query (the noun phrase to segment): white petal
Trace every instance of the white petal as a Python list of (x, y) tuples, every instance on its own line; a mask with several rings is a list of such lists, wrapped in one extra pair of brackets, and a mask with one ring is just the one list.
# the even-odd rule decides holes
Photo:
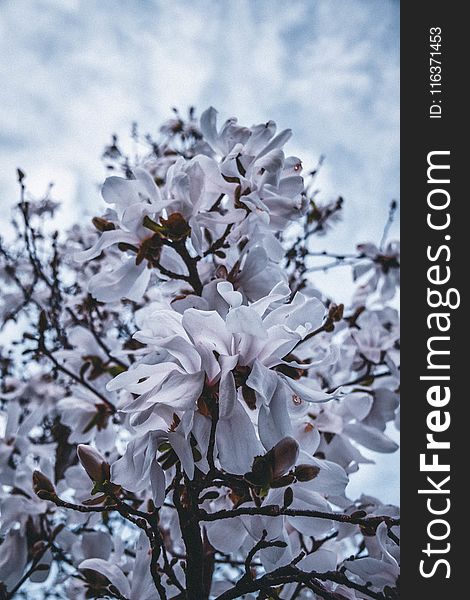
[(292, 130), (288, 129), (282, 131), (270, 141), (270, 142), (258, 155), (255, 159), (258, 159), (275, 149), (281, 148), (292, 136)]
[(74, 260), (78, 262), (84, 262), (92, 259), (100, 255), (103, 250), (111, 246), (120, 242), (126, 242), (134, 245), (140, 243), (137, 237), (131, 233), (127, 233), (121, 230), (104, 231), (102, 234), (93, 246), (87, 250), (80, 252), (74, 253)]
[(128, 490), (140, 491), (148, 486), (148, 479), (150, 470), (152, 466), (156, 461), (156, 452), (159, 441), (159, 437), (163, 437), (163, 431), (161, 436), (148, 434), (130, 441), (123, 456), (111, 465), (111, 471), (112, 481), (121, 485)]
[(219, 460), (223, 469), (236, 474), (244, 474), (250, 470), (255, 456), (263, 454), (263, 449), (256, 437), (254, 428), (248, 415), (238, 400), (237, 400), (231, 413), (230, 417), (219, 419), (216, 434), (217, 447), (219, 455)]
[(361, 422), (369, 413), (373, 403), (373, 396), (365, 392), (355, 392), (345, 396), (341, 401), (353, 416)]
[(224, 321), (216, 311), (202, 311), (194, 309), (189, 309), (184, 313), (182, 322), (185, 329), (195, 344), (203, 346), (212, 352), (214, 351), (220, 354), (230, 355), (231, 335), (227, 330)]
[(261, 246), (257, 246), (248, 252), (245, 260), (242, 271), (242, 278), (246, 280), (250, 279), (263, 271), (267, 266), (269, 261), (265, 248)]
[(187, 476), (192, 480), (194, 476), (195, 469), (194, 460), (191, 447), (190, 442), (182, 433), (175, 431), (177, 432), (169, 432), (168, 437), (170, 444), (177, 455)]
[(201, 358), (195, 347), (186, 340), (180, 336), (174, 336), (174, 337), (167, 339), (159, 345), (157, 342), (156, 346), (165, 349), (173, 356), (177, 359), (185, 371), (191, 374), (199, 372), (201, 369)]
[(178, 368), (176, 364), (168, 362), (153, 365), (141, 363), (116, 376), (116, 377), (107, 383), (106, 389), (112, 391), (124, 388), (131, 388), (127, 391), (134, 391), (137, 393), (142, 393), (142, 387), (136, 387), (142, 385), (141, 380), (149, 378), (153, 379), (148, 390), (163, 382), (170, 373)]
[(360, 558), (353, 561), (348, 560), (344, 562), (344, 565), (348, 571), (360, 577), (365, 582), (372, 582), (374, 586), (381, 587), (388, 585), (395, 586), (399, 571), (398, 567), (375, 558), (366, 557), (364, 558)]
[(250, 374), (246, 383), (249, 387), (256, 391), (266, 404), (270, 403), (273, 396), (279, 383), (278, 375), (272, 370), (267, 368), (260, 361), (255, 360)]
[(284, 386), (280, 385), (273, 396), (269, 407), (262, 404), (259, 412), (258, 423), (260, 439), (267, 450), (271, 449), (274, 445), (284, 438), (292, 436), (292, 428), (287, 408), (287, 404), (286, 391)]
[(361, 423), (351, 423), (344, 426), (344, 434), (349, 436), (353, 440), (369, 449), (383, 453), (393, 453), (398, 449), (399, 445), (377, 429), (368, 426)]
[(237, 395), (234, 378), (232, 372), (228, 372), (221, 377), (219, 388), (219, 418), (229, 418), (234, 410), (235, 404), (237, 401)]
[(312, 464), (320, 469), (318, 475), (311, 481), (297, 484), (297, 486), (302, 487), (308, 490), (319, 492), (327, 497), (340, 496), (344, 494), (345, 488), (349, 481), (348, 477), (343, 468), (337, 464), (331, 461), (318, 459), (307, 454), (301, 450), (299, 460), (299, 464)]
[(149, 396), (149, 401), (156, 403), (161, 403), (179, 410), (190, 410), (194, 408), (197, 400), (201, 394), (204, 383), (204, 373), (197, 373), (189, 375), (173, 372), (158, 392)]
[(254, 336), (265, 340), (268, 336), (267, 330), (259, 314), (248, 306), (240, 306), (230, 310), (226, 318), (227, 330), (233, 333), (241, 333), (247, 335)]
[(242, 294), (240, 292), (234, 291), (233, 286), (229, 281), (225, 281), (217, 283), (217, 291), (228, 304), (232, 307), (238, 307), (242, 304), (243, 298)]
[(131, 257), (116, 270), (108, 272), (101, 272), (93, 276), (90, 280), (88, 288), (93, 297), (102, 302), (113, 302), (119, 300), (124, 297), (137, 302), (141, 301), (149, 283), (151, 272), (147, 267), (147, 262), (143, 261), (140, 265), (135, 265), (135, 259)]
[(200, 125), (201, 131), (205, 139), (212, 147), (212, 148), (216, 149), (218, 136), (217, 131), (217, 111), (212, 107), (208, 107), (202, 114), (200, 118)]
[(299, 566), (303, 571), (307, 571), (309, 572), (314, 571), (318, 573), (325, 573), (329, 571), (335, 571), (337, 564), (337, 556), (335, 552), (321, 548), (320, 549), (301, 560)]
[(130, 597), (130, 585), (122, 570), (116, 565), (99, 558), (93, 558), (91, 559), (87, 559), (80, 563), (78, 567), (79, 569), (84, 570), (89, 569), (97, 572), (105, 576), (119, 591), (123, 596)]
[(144, 532), (142, 532), (136, 545), (136, 556), (132, 571), (132, 588), (130, 600), (154, 600), (155, 596), (155, 586), (151, 575), (150, 564), (151, 557), (149, 541)]
[(228, 554), (234, 553), (241, 548), (247, 536), (247, 532), (242, 519), (238, 517), (228, 520), (224, 520), (207, 523), (206, 528), (207, 534), (210, 544), (220, 552)]
[(334, 396), (318, 389), (318, 385), (314, 380), (304, 377), (299, 380), (295, 380), (282, 374), (278, 375), (283, 379), (290, 389), (301, 399), (308, 402), (315, 402), (317, 403), (330, 401)]
[(163, 470), (159, 463), (154, 459), (151, 466), (150, 471), (150, 479), (152, 490), (154, 504), (158, 508), (162, 506), (164, 502), (165, 498), (166, 482), (165, 475)]

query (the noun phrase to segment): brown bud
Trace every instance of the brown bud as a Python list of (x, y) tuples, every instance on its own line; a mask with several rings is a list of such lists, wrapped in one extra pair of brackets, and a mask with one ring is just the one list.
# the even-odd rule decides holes
[(298, 481), (305, 482), (312, 480), (316, 477), (320, 471), (320, 469), (318, 466), (306, 464), (302, 464), (297, 466), (294, 472), (295, 476)]
[(98, 483), (102, 483), (107, 480), (109, 480), (110, 472), (110, 467), (109, 465), (98, 451), (90, 446), (82, 444), (77, 446), (77, 454), (80, 462), (92, 481)]
[(43, 499), (47, 499), (47, 496), (56, 494), (56, 491), (51, 481), (43, 474), (39, 471), (35, 470), (32, 477), (33, 485), (33, 489), (36, 494)]
[(281, 440), (270, 450), (269, 454), (272, 453), (273, 465), (273, 478), (276, 479), (282, 476), (294, 466), (297, 460), (299, 453), (299, 446), (296, 440), (291, 437), (286, 437)]

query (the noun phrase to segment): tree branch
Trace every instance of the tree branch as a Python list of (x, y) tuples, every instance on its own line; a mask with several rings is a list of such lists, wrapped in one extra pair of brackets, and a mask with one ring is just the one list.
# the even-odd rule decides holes
[(185, 265), (188, 270), (189, 276), (187, 279), (192, 286), (197, 295), (201, 295), (203, 287), (199, 274), (197, 266), (198, 261), (198, 257), (192, 258), (188, 251), (185, 244), (185, 240), (180, 240), (169, 243), (169, 245), (175, 249), (182, 259)]
[(372, 591), (369, 586), (358, 584), (350, 580), (344, 573), (336, 571), (331, 571), (323, 573), (302, 571), (295, 566), (292, 562), (291, 564), (280, 568), (257, 579), (250, 579), (242, 577), (235, 585), (234, 587), (218, 596), (216, 600), (234, 600), (245, 594), (267, 589), (271, 587), (279, 586), (291, 583), (301, 583), (313, 591), (320, 597), (326, 600), (347, 600), (346, 596), (340, 593), (331, 591), (324, 587), (321, 582), (332, 582), (357, 591), (374, 600), (386, 600), (387, 597), (381, 592)]
[(40, 340), (39, 347), (40, 352), (52, 362), (57, 369), (87, 389), (100, 399), (111, 410), (113, 414), (116, 413), (116, 407), (107, 398), (86, 381), (86, 379), (75, 374), (57, 360), (54, 356), (46, 347), (43, 341)]
[(173, 496), (173, 500), (178, 513), (181, 531), (186, 550), (187, 561), (186, 570), (186, 586), (187, 600), (204, 600), (209, 596), (205, 596), (203, 574), (204, 576), (204, 556), (203, 545), (198, 517), (198, 513), (197, 498), (193, 497), (193, 493), (190, 487), (190, 483), (187, 479), (184, 490), (185, 494), (185, 500), (184, 505), (181, 498), (182, 489), (180, 483), (181, 473), (177, 471)]
[(381, 522), (385, 522), (388, 527), (398, 526), (401, 520), (386, 516), (359, 517), (340, 513), (332, 513), (320, 511), (282, 508), (277, 505), (267, 505), (259, 507), (242, 507), (231, 510), (222, 510), (212, 513), (208, 513), (203, 510), (199, 511), (199, 517), (201, 521), (215, 521), (223, 519), (228, 519), (243, 516), (260, 516), (277, 517), (281, 516), (300, 517), (307, 517), (323, 519), (365, 527), (374, 531)]

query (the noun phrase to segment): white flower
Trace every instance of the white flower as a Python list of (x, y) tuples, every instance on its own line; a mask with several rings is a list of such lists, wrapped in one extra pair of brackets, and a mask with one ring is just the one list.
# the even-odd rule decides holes
[(129, 441), (125, 452), (122, 457), (112, 464), (111, 471), (111, 480), (127, 489), (140, 492), (146, 489), (150, 483), (153, 494), (153, 499), (155, 506), (159, 507), (163, 504), (165, 497), (165, 476), (161, 466), (156, 460), (157, 446), (168, 436), (163, 432), (156, 432), (155, 434), (149, 433), (139, 438)]
[(376, 245), (369, 243), (357, 245), (359, 252), (369, 260), (362, 262), (354, 268), (354, 278), (358, 279), (367, 273), (372, 272), (371, 276), (364, 284), (367, 290), (372, 292), (379, 289), (383, 301), (387, 301), (393, 298), (400, 281), (400, 244), (398, 241), (389, 242), (383, 250), (379, 250)]
[[(254, 458), (261, 450), (249, 411), (261, 406), (259, 423), (261, 440), (269, 449), (288, 431), (287, 406), (290, 398), (300, 398), (310, 402), (321, 402), (331, 399), (330, 395), (321, 391), (315, 381), (307, 377), (291, 378), (289, 368), (296, 376), (299, 369), (306, 375), (309, 365), (302, 365), (287, 356), (311, 332), (322, 324), (324, 306), (316, 299), (297, 294), (292, 301), (272, 308), (276, 304), (287, 299), (283, 284), (276, 287), (270, 295), (248, 306), (242, 304), (242, 295), (227, 282), (216, 284), (219, 296), (226, 303), (219, 306), (221, 313), (190, 308), (181, 314), (167, 309), (158, 309), (143, 316), (142, 329), (135, 334), (136, 339), (147, 346), (149, 352), (126, 372), (119, 375), (107, 385), (109, 390), (125, 389), (137, 397), (121, 407), (122, 411), (130, 414), (130, 423), (141, 434), (161, 428), (163, 423), (186, 441), (186, 448), (193, 423), (193, 415), (198, 409), (198, 401), (218, 403), (217, 447), (221, 464), (229, 471), (244, 472), (249, 469)], [(233, 443), (241, 429), (247, 433), (243, 443)], [(179, 416), (176, 425), (172, 425), (175, 413)], [(251, 395), (255, 406), (246, 398)]]
[[(134, 173), (136, 179), (128, 180), (114, 176), (107, 179), (102, 189), (103, 199), (114, 207), (105, 226), (107, 228), (96, 242), (90, 249), (75, 254), (75, 259), (80, 262), (88, 261), (99, 256), (102, 251), (119, 244), (127, 248), (134, 248), (137, 253), (146, 241), (152, 238), (152, 232), (144, 226), (144, 218), (161, 212), (163, 205), (159, 189), (149, 174), (144, 169), (136, 169)], [(97, 273), (89, 282), (89, 290), (100, 301), (112, 302), (126, 296), (136, 301), (140, 300), (148, 285), (151, 272), (147, 267), (147, 261), (143, 259), (139, 261), (135, 256), (124, 261), (118, 261), (110, 271)]]

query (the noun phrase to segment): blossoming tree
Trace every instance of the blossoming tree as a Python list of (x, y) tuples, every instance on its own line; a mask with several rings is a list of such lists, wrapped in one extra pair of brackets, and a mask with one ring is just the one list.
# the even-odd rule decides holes
[[(130, 160), (114, 140), (103, 155), (111, 172), (101, 190), (108, 209), (92, 223), (56, 233), (51, 227), (57, 207), (50, 197), (34, 199), (27, 190), (25, 175), (18, 171), (21, 199), (13, 220), (13, 231), (0, 243), (0, 274), (3, 290), (0, 313), (10, 343), (1, 352), (0, 512), (0, 598), (114, 598), (131, 600), (278, 599), (398, 599), (399, 510), (369, 495), (348, 498), (348, 476), (370, 461), (361, 451), (394, 452), (398, 446), (384, 433), (388, 422), (397, 421), (399, 373), (398, 313), (390, 305), (398, 285), (399, 244), (387, 243), (388, 225), (378, 246), (367, 242), (348, 255), (313, 251), (341, 213), (342, 199), (321, 205), (314, 190), (314, 172), (303, 178), (301, 161), (283, 152), (292, 132), (277, 132), (273, 122), (243, 128), (233, 118), (218, 128), (216, 110), (209, 108), (197, 123), (192, 110), (186, 120), (177, 114), (161, 128), (159, 142), (146, 138), (147, 151)], [(350, 266), (357, 288), (347, 306), (334, 302), (315, 287), (314, 270)]]

